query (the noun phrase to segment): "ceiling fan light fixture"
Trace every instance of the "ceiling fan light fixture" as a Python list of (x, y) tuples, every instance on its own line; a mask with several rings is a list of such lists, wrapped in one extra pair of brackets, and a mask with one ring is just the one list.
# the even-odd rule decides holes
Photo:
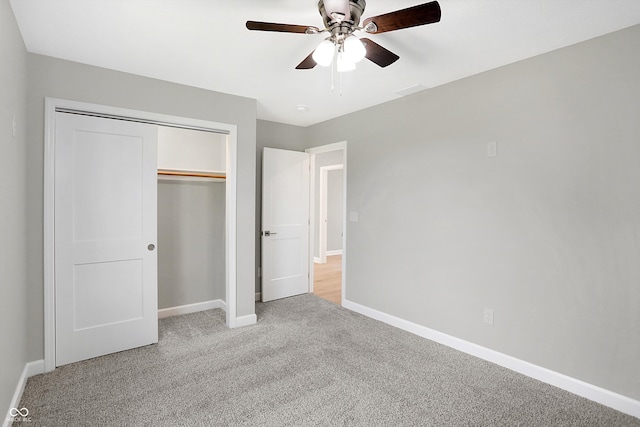
[(335, 51), (335, 45), (331, 40), (327, 39), (322, 42), (317, 47), (312, 55), (313, 60), (319, 65), (326, 67), (330, 65), (333, 59)]
[(341, 51), (342, 52), (338, 52), (336, 68), (338, 72), (345, 72), (352, 71), (356, 69), (356, 63), (348, 55)]
[(343, 45), (343, 55), (346, 56), (349, 61), (354, 63), (354, 64), (360, 61), (365, 57), (366, 53), (366, 49), (363, 43), (355, 36), (351, 35), (346, 38)]

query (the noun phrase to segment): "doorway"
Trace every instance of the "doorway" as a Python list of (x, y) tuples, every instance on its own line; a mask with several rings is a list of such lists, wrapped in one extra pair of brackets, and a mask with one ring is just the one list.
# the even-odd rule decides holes
[(345, 274), (346, 256), (345, 246), (346, 234), (346, 141), (305, 150), (311, 155), (311, 191), (310, 270), (310, 291), (319, 297), (340, 305), (345, 298), (346, 292)]
[(343, 206), (342, 195), (343, 165), (341, 163), (328, 166), (320, 166), (319, 171), (320, 184), (319, 187), (318, 231), (317, 238), (318, 257), (314, 257), (317, 263), (327, 263), (327, 256), (342, 255), (342, 239), (343, 231), (342, 224)]

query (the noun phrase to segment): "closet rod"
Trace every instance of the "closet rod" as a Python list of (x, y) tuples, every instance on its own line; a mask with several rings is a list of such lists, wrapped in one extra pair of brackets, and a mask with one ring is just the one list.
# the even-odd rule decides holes
[(190, 172), (176, 171), (162, 170), (158, 170), (158, 175), (180, 176), (191, 177), (211, 178), (220, 179), (226, 179), (226, 175), (222, 175), (218, 174), (202, 172)]

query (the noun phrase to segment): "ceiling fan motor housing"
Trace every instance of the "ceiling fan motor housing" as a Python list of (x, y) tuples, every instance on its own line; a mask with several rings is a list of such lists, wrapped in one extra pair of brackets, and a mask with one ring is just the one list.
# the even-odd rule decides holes
[(323, 20), (325, 27), (331, 34), (334, 38), (343, 38), (352, 33), (357, 29), (366, 6), (366, 0), (349, 0), (349, 4), (350, 16), (346, 16), (340, 13), (328, 13), (325, 7), (324, 0), (320, 0), (318, 4), (318, 8)]

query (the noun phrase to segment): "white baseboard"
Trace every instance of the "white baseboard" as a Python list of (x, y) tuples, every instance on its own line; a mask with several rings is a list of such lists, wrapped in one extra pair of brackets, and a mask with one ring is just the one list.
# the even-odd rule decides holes
[(226, 302), (220, 299), (216, 299), (218, 300), (213, 300), (191, 304), (168, 308), (158, 310), (158, 319), (185, 314), (193, 313), (212, 309), (221, 308), (226, 312)]
[(342, 255), (343, 251), (340, 249), (341, 250), (336, 250), (326, 251), (326, 256), (331, 256)]
[(257, 316), (256, 314), (252, 314), (250, 315), (240, 316), (236, 317), (236, 319), (235, 328), (247, 326), (256, 324), (257, 322)]
[[(214, 300), (186, 305), (175, 307), (158, 310), (158, 318), (160, 319), (173, 316), (198, 312), (201, 311), (219, 308), (223, 309), (226, 313), (226, 302), (219, 299), (218, 300)], [(236, 317), (234, 328), (252, 325), (257, 323), (257, 316), (254, 314), (250, 315)], [(257, 297), (260, 294), (256, 294)]]
[(256, 294), (255, 292), (255, 301), (257, 302), (261, 301), (261, 292), (257, 292)]
[(570, 392), (640, 419), (640, 401), (628, 397), (545, 368), (490, 349), (423, 326), (414, 323), (347, 300), (343, 300), (343, 307), (433, 341), (507, 368), (527, 376)]
[(321, 259), (318, 257), (314, 257), (314, 263), (321, 263)]
[(33, 361), (26, 364), (19, 379), (9, 407), (6, 412), (2, 426), (7, 427), (11, 426), (13, 418), (10, 413), (12, 408), (20, 409), (22, 408), (18, 408), (28, 378), (45, 372), (43, 359), (41, 360)]

